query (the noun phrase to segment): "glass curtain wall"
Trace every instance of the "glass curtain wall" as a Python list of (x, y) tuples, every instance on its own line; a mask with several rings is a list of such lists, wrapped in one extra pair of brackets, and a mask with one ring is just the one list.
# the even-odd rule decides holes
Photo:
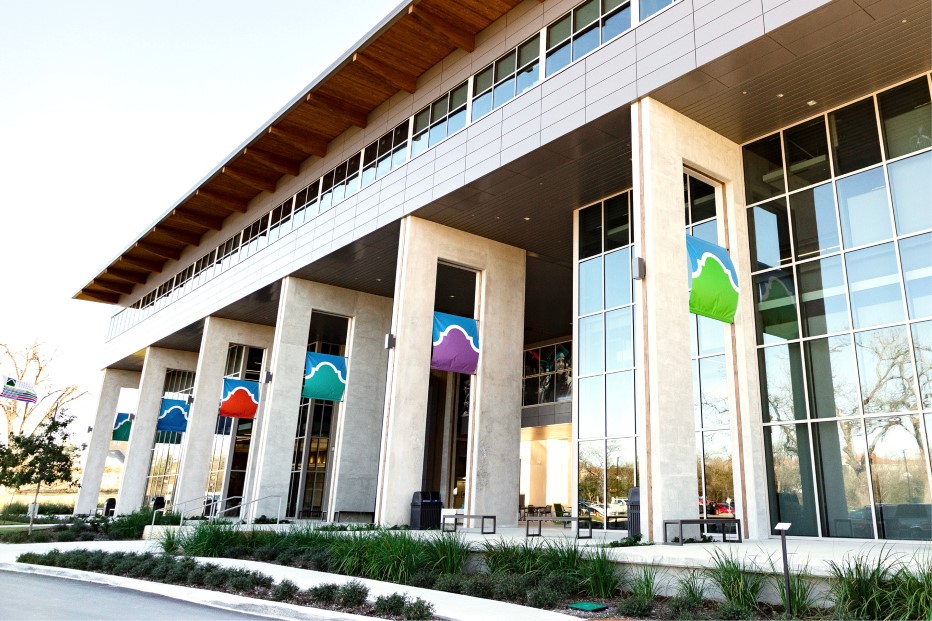
[(932, 197), (932, 112), (928, 74), (743, 146), (760, 374), (772, 522), (793, 522), (790, 534), (829, 537), (931, 540), (932, 534), (929, 443), (932, 418)]
[[(731, 404), (726, 373), (726, 326), (721, 322), (702, 316), (692, 314), (690, 318), (691, 336), (691, 353), (693, 373), (694, 417), (696, 431), (697, 471), (700, 504), (698, 510), (700, 517), (734, 517), (734, 471), (732, 455)], [(685, 220), (688, 234), (718, 245), (725, 245), (719, 242), (715, 187), (692, 175), (684, 175)]]
[(577, 339), (574, 344), (576, 365), (576, 417), (575, 434), (578, 445), (578, 511), (593, 516), (593, 527), (626, 528), (627, 513), (625, 500), (631, 487), (637, 485), (635, 405), (636, 400), (635, 307), (630, 269), (631, 259), (630, 192), (626, 192), (577, 211), (578, 246), (576, 263), (578, 288), (576, 304)]
[[(169, 506), (172, 501), (182, 454), (182, 441), (184, 436), (183, 432), (156, 431), (146, 488), (144, 503), (148, 507), (156, 498), (160, 498)], [(195, 373), (191, 371), (171, 370), (166, 372), (162, 397), (173, 399), (185, 399), (193, 393)]]
[(572, 359), (571, 355), (572, 343), (568, 341), (524, 350), (523, 393), (523, 406), (530, 406), (568, 401), (572, 400)]
[[(241, 502), (245, 482), (249, 447), (252, 434), (253, 420), (217, 416), (211, 456), (207, 493), (214, 502), (224, 499), (221, 509), (226, 517), (238, 516), (238, 509), (226, 510), (238, 506)], [(224, 377), (229, 378), (254, 381), (261, 381), (261, 371), (264, 353), (264, 349), (230, 343)]]

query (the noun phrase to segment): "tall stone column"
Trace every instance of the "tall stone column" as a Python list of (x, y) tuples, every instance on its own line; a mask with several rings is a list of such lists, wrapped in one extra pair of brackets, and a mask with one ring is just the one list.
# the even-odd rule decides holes
[[(724, 236), (738, 270), (742, 299), (732, 328), (728, 370), (744, 379), (739, 383), (731, 376), (733, 415), (731, 424), (738, 510), (746, 505), (747, 488), (756, 480), (764, 484), (759, 406), (755, 409), (748, 394), (756, 384), (752, 296), (746, 256), (747, 241), (741, 149), (737, 144), (652, 99), (645, 97), (632, 105), (633, 177), (637, 251), (646, 261), (647, 275), (642, 283), (644, 344), (641, 368), (647, 369), (646, 411), (638, 421), (642, 432), (639, 449), (647, 462), (642, 482), (642, 511), (646, 511), (644, 524), (654, 541), (663, 538), (662, 520), (697, 517), (698, 485), (694, 458), (696, 447), (692, 392), (683, 388), (692, 385), (692, 368), (688, 345), (690, 337), (682, 176), (688, 167), (720, 183), (716, 197)], [(741, 516), (746, 520), (759, 521), (759, 514)], [(761, 505), (766, 507), (766, 488)]]
[(431, 348), (431, 332), (438, 261), (445, 261), (478, 271), (480, 284), (477, 291), (480, 347), (479, 366), (473, 384), (467, 462), (467, 511), (496, 515), (501, 525), (516, 522), (518, 501), (521, 388), (521, 362), (524, 328), (525, 254), (523, 250), (414, 217), (402, 220), (392, 326), (397, 343), (390, 353), (376, 516), (381, 523), (409, 523), (411, 495), (421, 487)]
[(81, 482), (74, 510), (75, 515), (85, 515), (94, 513), (98, 505), (101, 483), (112, 434), (112, 428), (121, 388), (139, 388), (140, 372), (107, 368), (103, 370), (103, 375), (98, 395), (97, 411), (90, 441), (86, 450)]
[(161, 399), (163, 395), (166, 372), (170, 369), (193, 371), (197, 364), (197, 353), (153, 347), (149, 347), (146, 351), (145, 359), (139, 382), (139, 401), (129, 440), (124, 466), (124, 472), (117, 500), (116, 514), (127, 514), (139, 509), (145, 496), (146, 482), (150, 466)]
[(314, 310), (350, 318), (347, 346), (347, 386), (343, 402), (336, 408), (331, 434), (332, 445), (328, 518), (336, 511), (371, 511), (374, 504), (387, 354), (383, 347), (384, 335), (389, 331), (391, 316), (391, 299), (296, 278), (283, 279), (270, 365), (273, 376), (260, 411), (260, 439), (250, 463), (254, 498), (273, 497), (258, 501), (252, 511), (252, 515), (276, 515), (280, 496), (283, 513), (287, 502), (311, 317)]
[[(203, 497), (206, 492), (214, 434), (229, 346), (231, 343), (266, 349), (270, 348), (274, 329), (271, 327), (210, 316), (205, 320), (200, 350), (198, 355), (194, 389), (194, 401), (190, 410), (187, 430), (184, 436), (182, 457), (174, 495), (175, 504)], [(184, 511), (193, 510), (195, 502), (184, 507)]]

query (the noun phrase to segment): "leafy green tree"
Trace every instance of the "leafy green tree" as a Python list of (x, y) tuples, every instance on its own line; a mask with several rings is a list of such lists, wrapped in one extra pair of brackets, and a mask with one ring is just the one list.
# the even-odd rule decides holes
[[(8, 445), (0, 445), (0, 486), (18, 489), (22, 487), (35, 485), (36, 489), (34, 501), (36, 504), (42, 484), (50, 486), (60, 482), (74, 483), (72, 478), (78, 451), (70, 441), (69, 425), (73, 422), (74, 416), (67, 414), (64, 410), (60, 410), (41, 424), (31, 435), (17, 434), (10, 436)], [(34, 519), (34, 512), (30, 516), (29, 531), (31, 535)]]

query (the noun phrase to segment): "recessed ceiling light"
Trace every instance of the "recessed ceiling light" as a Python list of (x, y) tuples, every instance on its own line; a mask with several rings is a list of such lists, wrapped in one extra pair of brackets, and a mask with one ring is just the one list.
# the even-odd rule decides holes
[(809, 107), (816, 105), (818, 102), (815, 100), (811, 100), (807, 101), (807, 106), (811, 106)]
[(382, 279), (380, 278), (376, 278), (376, 279), (377, 282), (381, 282)]
[(746, 95), (748, 94), (747, 91), (742, 91), (742, 95)]
[(902, 19), (901, 22), (902, 23), (904, 24), (907, 23), (908, 20), (906, 19)]
[(524, 217), (523, 219), (526, 221), (528, 221), (532, 218), (528, 217)]
[(782, 93), (778, 93), (777, 96), (777, 98), (783, 98), (784, 96), (784, 94)]
[(448, 297), (452, 298), (455, 298), (455, 295), (452, 294)]

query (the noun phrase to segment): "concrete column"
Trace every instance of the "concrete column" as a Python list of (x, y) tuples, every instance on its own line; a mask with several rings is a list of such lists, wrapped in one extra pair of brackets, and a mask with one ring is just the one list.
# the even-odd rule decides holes
[[(218, 410), (222, 391), (222, 380), (225, 371), (229, 345), (233, 343), (266, 349), (270, 347), (275, 328), (210, 316), (205, 321), (195, 377), (194, 400), (189, 415), (188, 427), (184, 436), (182, 457), (173, 498), (176, 504), (204, 496), (206, 492), (211, 455)], [(196, 503), (184, 507), (184, 511), (193, 510)]]
[[(284, 512), (289, 491), (295, 434), (298, 420), (306, 352), (312, 313), (316, 311), (350, 318), (347, 346), (348, 370), (347, 387), (343, 402), (336, 408), (331, 433), (331, 452), (328, 518), (336, 511), (372, 511), (374, 506), (387, 354), (383, 346), (384, 335), (389, 331), (391, 318), (391, 299), (295, 278), (283, 279), (270, 365), (273, 377), (260, 412), (260, 440), (249, 466), (253, 474), (253, 497), (280, 496)], [(278, 510), (278, 499), (271, 498), (256, 503), (251, 514), (273, 516)]]
[(164, 393), (165, 373), (170, 369), (193, 371), (197, 364), (197, 353), (152, 347), (146, 350), (145, 359), (139, 382), (139, 401), (128, 444), (120, 490), (117, 499), (116, 514), (127, 514), (139, 509), (145, 496), (146, 482), (150, 466), (161, 399)]
[(93, 514), (98, 506), (101, 483), (112, 434), (112, 428), (121, 388), (139, 388), (140, 372), (107, 368), (103, 370), (103, 376), (98, 395), (98, 403), (93, 432), (86, 451), (82, 477), (74, 511), (76, 515)]
[(419, 489), (422, 475), (434, 299), (438, 261), (447, 261), (479, 272), (477, 299), (481, 353), (477, 373), (473, 380), (467, 464), (467, 486), (466, 509), (471, 513), (496, 514), (500, 525), (515, 524), (519, 489), (519, 459), (522, 355), (524, 319), (525, 251), (415, 217), (402, 219), (392, 326), (397, 345), (390, 353), (376, 519), (382, 523), (393, 524), (409, 523), (411, 494)]
[[(646, 461), (642, 483), (642, 510), (648, 510), (645, 525), (654, 541), (662, 539), (662, 520), (697, 516), (698, 503), (697, 480), (694, 458), (696, 448), (691, 389), (692, 377), (688, 344), (690, 335), (686, 270), (687, 264), (682, 179), (685, 167), (692, 169), (720, 182), (719, 217), (728, 222), (726, 233), (737, 266), (745, 265), (746, 234), (741, 150), (738, 145), (648, 97), (632, 104), (633, 175), (635, 213), (639, 232), (638, 253), (646, 260), (647, 276), (642, 285), (642, 319), (646, 337), (642, 363), (647, 375), (647, 412), (642, 412), (640, 450)], [(746, 338), (753, 335), (750, 277), (739, 268), (743, 300), (731, 334), (735, 355), (737, 372), (749, 378), (756, 366)], [(749, 464), (740, 459), (762, 451), (762, 441), (751, 450), (748, 440), (760, 439), (759, 412), (756, 425), (740, 412), (749, 410), (749, 396), (733, 399), (733, 452), (738, 466)], [(735, 483), (739, 501), (745, 484), (752, 478), (766, 479), (755, 467), (749, 473), (736, 466)], [(742, 517), (756, 521), (756, 515)]]

